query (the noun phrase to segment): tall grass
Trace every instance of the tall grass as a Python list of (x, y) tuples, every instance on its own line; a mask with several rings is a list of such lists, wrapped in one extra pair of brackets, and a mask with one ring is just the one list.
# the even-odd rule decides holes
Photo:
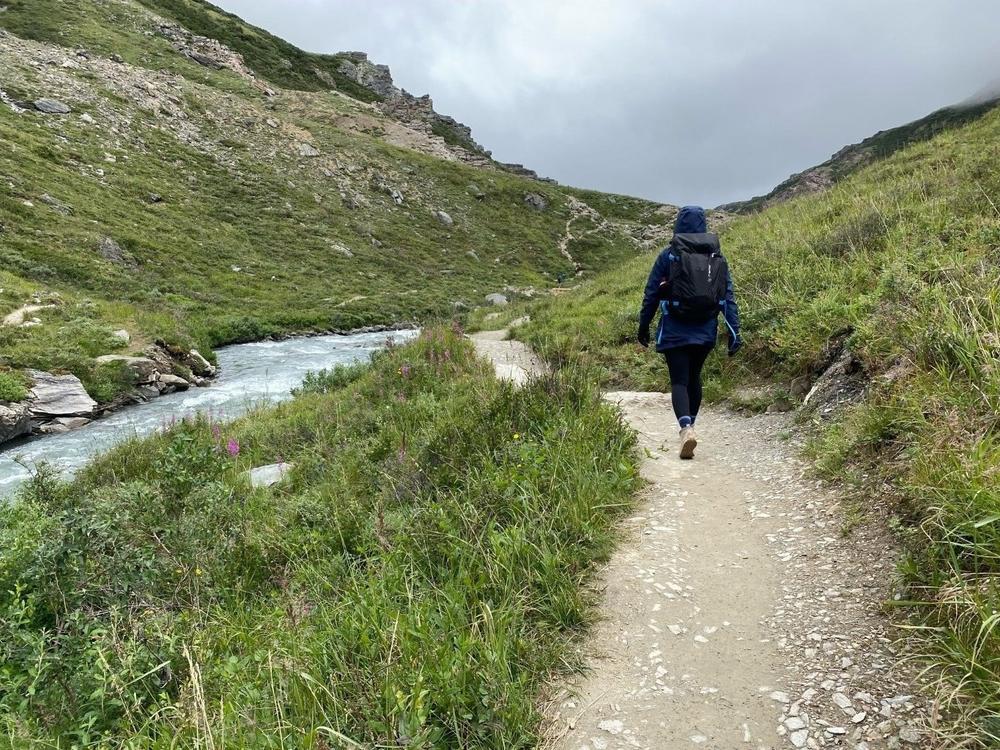
[[(547, 674), (567, 663), (566, 637), (588, 617), (581, 585), (593, 562), (609, 554), (613, 524), (639, 485), (630, 433), (581, 374), (559, 373), (518, 390), (497, 382), (458, 333), (436, 328), (411, 345), (386, 352), (366, 371), (315, 377), (294, 401), (226, 425), (203, 419), (177, 425), (160, 436), (127, 444), (93, 465), (71, 485), (41, 474), (0, 517), (0, 725), (13, 744), (59, 747), (303, 747), (534, 747), (537, 693)], [(244, 476), (248, 467), (280, 460), (295, 463), (289, 479), (269, 489), (251, 490)]]
[[(968, 734), (984, 744), (1000, 740), (1000, 636), (996, 612), (1000, 610), (1000, 195), (1000, 114), (994, 111), (975, 123), (910, 148), (847, 179), (825, 194), (795, 201), (725, 226), (722, 245), (732, 265), (745, 328), (746, 347), (736, 362), (716, 356), (709, 364), (715, 396), (742, 381), (769, 381), (783, 391), (797, 375), (817, 376), (831, 341), (843, 340), (862, 363), (867, 387), (863, 401), (818, 427), (812, 451), (820, 469), (862, 488), (874, 510), (895, 515), (909, 556), (901, 569), (913, 597), (908, 610), (924, 635), (931, 672), (941, 677), (955, 708), (966, 713)], [(598, 368), (605, 383), (617, 386), (665, 388), (663, 364), (633, 344), (642, 285), (653, 258), (649, 256), (586, 284), (577, 294), (542, 304), (519, 334), (556, 363), (579, 363)]]

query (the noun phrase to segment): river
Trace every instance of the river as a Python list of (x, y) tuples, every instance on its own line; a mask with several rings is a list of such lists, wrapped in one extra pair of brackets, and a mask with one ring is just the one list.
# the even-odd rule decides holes
[(0, 450), (0, 497), (9, 495), (30, 476), (29, 468), (43, 460), (68, 476), (99, 454), (126, 438), (147, 435), (161, 428), (172, 420), (209, 411), (217, 417), (234, 418), (259, 405), (288, 399), (292, 389), (300, 384), (308, 372), (366, 359), (374, 352), (384, 347), (386, 340), (403, 341), (416, 335), (415, 330), (394, 332), (304, 337), (229, 346), (216, 351), (221, 371), (211, 386), (170, 394), (119, 411), (77, 430), (57, 435), (38, 437)]

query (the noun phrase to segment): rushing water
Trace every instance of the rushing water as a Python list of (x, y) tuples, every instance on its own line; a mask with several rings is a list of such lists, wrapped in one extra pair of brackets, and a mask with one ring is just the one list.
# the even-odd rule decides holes
[(11, 494), (30, 474), (28, 467), (43, 460), (69, 476), (93, 457), (126, 438), (150, 434), (170, 421), (203, 412), (226, 418), (235, 417), (264, 402), (277, 402), (290, 398), (290, 390), (301, 383), (307, 372), (368, 358), (385, 344), (388, 337), (399, 342), (415, 335), (414, 330), (388, 333), (369, 333), (344, 336), (334, 335), (261, 342), (227, 347), (217, 350), (220, 373), (210, 386), (166, 395), (145, 403), (129, 407), (77, 430), (61, 434), (36, 438), (0, 451), (0, 497)]

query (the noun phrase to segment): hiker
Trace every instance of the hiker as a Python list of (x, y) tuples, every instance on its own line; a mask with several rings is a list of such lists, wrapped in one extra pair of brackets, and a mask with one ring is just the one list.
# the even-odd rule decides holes
[(657, 257), (647, 281), (639, 319), (638, 343), (644, 347), (650, 344), (650, 325), (659, 306), (661, 314), (655, 342), (656, 350), (664, 355), (670, 374), (672, 403), (680, 428), (680, 458), (692, 459), (697, 443), (694, 427), (702, 398), (701, 370), (716, 343), (718, 332), (718, 313), (722, 311), (728, 331), (728, 355), (733, 356), (741, 347), (739, 315), (727, 262), (721, 253), (718, 236), (708, 232), (704, 208), (697, 206), (684, 206), (677, 215), (672, 241)]

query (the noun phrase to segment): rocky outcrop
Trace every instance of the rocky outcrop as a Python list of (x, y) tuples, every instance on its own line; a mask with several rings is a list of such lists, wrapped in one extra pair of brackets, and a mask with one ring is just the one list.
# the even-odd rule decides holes
[(27, 403), (12, 403), (0, 402), (0, 444), (20, 437), (29, 433), (31, 429), (31, 414)]
[(487, 304), (494, 306), (504, 306), (508, 305), (509, 301), (505, 295), (498, 293), (494, 293), (486, 295), (485, 300)]
[(64, 103), (54, 99), (42, 98), (32, 102), (33, 107), (38, 111), (47, 114), (68, 114), (72, 111), (70, 107)]
[(470, 127), (449, 116), (435, 112), (430, 95), (416, 96), (396, 86), (388, 66), (371, 62), (365, 52), (342, 52), (337, 55), (342, 58), (338, 72), (350, 80), (376, 94), (380, 100), (377, 105), (383, 113), (412, 127), (442, 138), (448, 145), (468, 152), (471, 157), (489, 157), (491, 153), (475, 141)]
[(213, 69), (228, 69), (248, 78), (255, 78), (253, 71), (246, 65), (242, 55), (223, 44), (217, 40), (194, 34), (178, 24), (163, 22), (156, 27), (156, 33), (167, 39), (178, 52), (200, 65)]
[(525, 195), (523, 200), (526, 206), (539, 211), (544, 211), (548, 206), (548, 200), (543, 196), (537, 193), (531, 192)]
[(32, 380), (33, 384), (29, 392), (28, 402), (31, 415), (34, 419), (46, 421), (61, 417), (92, 417), (99, 406), (88, 394), (80, 380), (74, 375), (57, 375), (32, 369), (28, 373)]

